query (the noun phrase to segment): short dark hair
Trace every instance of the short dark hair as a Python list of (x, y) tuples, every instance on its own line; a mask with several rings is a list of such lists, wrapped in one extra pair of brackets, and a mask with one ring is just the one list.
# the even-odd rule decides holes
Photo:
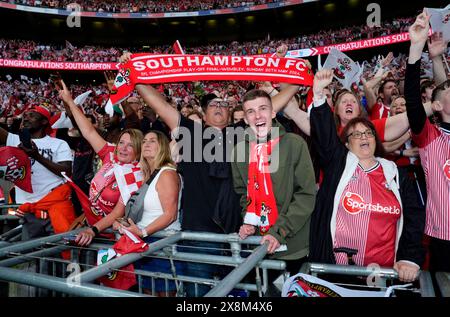
[(392, 78), (388, 78), (383, 81), (382, 81), (378, 90), (378, 94), (383, 93), (384, 89), (384, 86), (389, 82), (394, 82), (398, 87), (398, 82)]
[(241, 106), (243, 105), (239, 105), (235, 107), (231, 112), (231, 118), (234, 122), (234, 116), (235, 112), (244, 111), (243, 107)]
[(242, 102), (242, 106), (243, 105), (248, 101), (254, 100), (258, 98), (266, 98), (270, 101), (270, 105), (272, 105), (271, 102), (271, 98), (269, 94), (263, 90), (257, 89), (253, 89), (249, 91), (243, 96)]
[(210, 101), (214, 99), (219, 98), (216, 94), (212, 93), (205, 94), (207, 95), (202, 96), (200, 105), (204, 112), (205, 111)]
[(433, 91), (432, 94), (432, 102), (434, 102), (437, 98), (439, 93), (444, 90), (450, 88), (450, 80), (447, 80), (437, 86), (436, 87)]
[(342, 131), (340, 136), (341, 142), (345, 144), (346, 143), (348, 142), (348, 135), (350, 128), (356, 127), (355, 126), (359, 123), (363, 125), (372, 130), (375, 138), (376, 144), (375, 151), (374, 155), (377, 157), (383, 157), (385, 154), (385, 150), (378, 135), (374, 125), (371, 121), (365, 118), (361, 117), (357, 117), (352, 119), (351, 119), (347, 124)]
[(420, 86), (420, 90), (421, 94), (425, 93), (426, 88), (428, 88), (434, 85), (434, 82), (431, 80), (426, 80), (422, 82)]

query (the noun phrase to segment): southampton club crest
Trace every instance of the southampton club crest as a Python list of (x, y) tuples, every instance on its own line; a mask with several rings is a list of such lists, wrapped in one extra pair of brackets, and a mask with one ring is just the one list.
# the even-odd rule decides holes
[(130, 74), (130, 70), (129, 68), (127, 69), (120, 69), (118, 74), (115, 79), (113, 88), (111, 91), (112, 94), (116, 94), (118, 92), (118, 88), (126, 84), (126, 85), (130, 85), (130, 77), (129, 79)]
[(334, 75), (340, 79), (344, 79), (345, 77), (345, 73), (351, 71), (351, 65), (350, 67), (351, 61), (347, 58), (342, 58), (344, 59), (339, 58), (337, 61), (338, 66), (337, 67), (333, 69), (334, 73)]

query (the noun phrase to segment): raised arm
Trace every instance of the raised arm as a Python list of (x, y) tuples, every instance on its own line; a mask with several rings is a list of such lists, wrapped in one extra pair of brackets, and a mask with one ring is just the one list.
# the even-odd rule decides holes
[(363, 80), (363, 87), (364, 91), (367, 101), (367, 106), (369, 113), (375, 104), (376, 104), (377, 100), (377, 95), (375, 92), (375, 87), (380, 83), (383, 78), (384, 71), (382, 67), (380, 67), (376, 73), (371, 79), (367, 81)]
[(408, 119), (411, 127), (411, 131), (415, 134), (419, 134), (422, 130), (425, 124), (427, 117), (424, 107), (422, 106), (422, 102), (420, 94), (420, 61), (422, 52), (428, 37), (430, 16), (424, 10), (417, 18), (413, 25), (409, 29), (410, 41), (411, 41), (405, 79), (405, 95)]
[(291, 120), (302, 130), (302, 132), (309, 136), (310, 136), (311, 131), (311, 127), (309, 118), (307, 113), (299, 108), (297, 101), (293, 98), (292, 98), (284, 110), (284, 113), (288, 115)]
[(59, 97), (64, 101), (65, 107), (69, 109), (72, 115), (76, 122), (79, 129), (83, 136), (90, 144), (96, 153), (97, 153), (105, 146), (106, 142), (100, 135), (92, 124), (74, 102), (70, 93), (65, 83), (61, 80), (62, 89), (59, 93)]
[[(160, 93), (150, 85), (138, 84), (135, 87), (135, 88), (143, 99), (145, 103), (151, 107), (156, 112), (171, 130), (177, 128), (180, 120), (180, 113), (170, 105)], [(132, 53), (124, 53), (120, 58), (120, 62), (125, 63), (131, 59)]]
[(393, 54), (391, 51), (386, 57), (381, 60), (381, 64), (378, 70), (373, 77), (369, 80), (363, 81), (363, 85), (364, 91), (367, 101), (367, 106), (369, 113), (374, 105), (376, 104), (377, 100), (377, 94), (374, 89), (379, 85), (382, 80), (386, 78), (389, 72), (384, 71), (384, 67), (388, 66), (392, 62), (393, 58)]
[(161, 118), (171, 130), (177, 128), (180, 120), (180, 113), (169, 104), (165, 99), (156, 89), (149, 85), (138, 84), (135, 88), (144, 100), (146, 104), (150, 106)]
[(445, 81), (446, 81), (447, 77), (442, 58), (446, 50), (448, 43), (444, 41), (442, 32), (438, 32), (432, 34), (428, 41), (429, 58), (432, 60), (433, 68), (433, 78), (436, 85), (438, 85)]
[(272, 103), (274, 112), (278, 112), (288, 105), (288, 104), (294, 96), (298, 91), (300, 87), (301, 86), (289, 84), (284, 84), (283, 88), (279, 93), (272, 97)]
[(399, 138), (395, 140), (388, 142), (384, 142), (383, 145), (384, 148), (387, 154), (393, 152), (401, 147), (410, 137), (410, 133), (407, 132), (404, 134)]
[(346, 148), (339, 139), (332, 112), (326, 101), (326, 97), (323, 90), (326, 87), (332, 82), (333, 76), (332, 70), (326, 69), (322, 69), (321, 71), (317, 72), (314, 78), (314, 84), (313, 88), (314, 96), (314, 106), (311, 111), (310, 117), (311, 131), (311, 138), (314, 146), (317, 151), (321, 167), (326, 168), (332, 161), (336, 152), (340, 148)]

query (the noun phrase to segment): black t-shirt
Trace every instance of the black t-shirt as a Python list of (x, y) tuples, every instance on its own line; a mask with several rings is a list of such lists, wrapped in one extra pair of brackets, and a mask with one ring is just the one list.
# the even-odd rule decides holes
[[(219, 196), (220, 187), (225, 178), (232, 179), (230, 159), (232, 151), (236, 143), (242, 140), (244, 124), (242, 123), (219, 130), (211, 127), (203, 126), (199, 123), (181, 116), (180, 123), (180, 128), (177, 138), (178, 143), (180, 147), (180, 153), (182, 160), (178, 165), (179, 171), (183, 176), (184, 183), (182, 227), (183, 230), (215, 232), (216, 233), (223, 233), (223, 230), (214, 222), (212, 218)], [(242, 136), (234, 134), (238, 126), (242, 131)]]

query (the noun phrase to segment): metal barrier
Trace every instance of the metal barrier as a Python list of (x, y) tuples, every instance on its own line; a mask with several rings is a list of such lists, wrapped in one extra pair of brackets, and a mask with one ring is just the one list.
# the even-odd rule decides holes
[[(0, 206), (0, 248), (5, 244), (1, 242), (10, 242), (8, 243), (20, 241), (21, 237), (22, 229), (20, 222), (20, 218), (14, 215), (8, 214), (7, 210), (11, 208), (15, 209), (21, 205), (17, 204), (4, 204)], [(13, 228), (10, 227), (13, 226)]]
[[(322, 264), (323, 263), (306, 263), (301, 267), (300, 273), (309, 274), (317, 277), (320, 274), (336, 275), (341, 277), (345, 276), (360, 277), (373, 277), (373, 286), (363, 285), (356, 285), (340, 283), (334, 283), (337, 285), (344, 286), (355, 286), (359, 288), (366, 288), (370, 289), (372, 288), (385, 289), (388, 281), (392, 282), (393, 280), (398, 279), (398, 274), (394, 269), (376, 266), (370, 266), (364, 267), (348, 265)], [(431, 277), (430, 272), (426, 271), (421, 271), (418, 277), (419, 289), (412, 289), (411, 291), (418, 293), (422, 297), (435, 297), (435, 293)]]
[[(82, 228), (73, 231), (24, 242), (9, 244), (5, 246), (0, 245), (0, 279), (10, 282), (19, 283), (66, 294), (77, 296), (103, 296), (107, 294), (114, 296), (130, 296), (129, 292), (124, 292), (93, 284), (94, 280), (114, 271), (123, 271), (119, 269), (144, 257), (160, 258), (170, 260), (173, 266), (173, 260), (230, 266), (235, 267), (233, 271), (225, 277), (222, 281), (182, 275), (178, 275), (173, 271), (169, 274), (139, 270), (134, 271), (138, 279), (138, 291), (132, 296), (142, 296), (142, 277), (148, 277), (152, 279), (152, 294), (154, 294), (154, 279), (161, 279), (165, 280), (167, 290), (168, 281), (175, 281), (177, 285), (177, 296), (182, 296), (184, 283), (194, 283), (196, 291), (199, 285), (208, 285), (213, 288), (206, 296), (225, 296), (233, 289), (241, 289), (254, 292), (261, 296), (268, 287), (267, 269), (284, 271), (286, 262), (275, 260), (263, 260), (267, 252), (267, 245), (260, 245), (260, 237), (250, 237), (244, 240), (240, 240), (237, 234), (219, 234), (195, 232), (172, 232), (164, 231), (157, 233), (152, 236), (161, 239), (151, 243), (149, 249), (142, 253), (131, 253), (118, 257), (98, 266), (89, 263), (89, 256), (101, 249), (110, 248), (113, 242), (96, 238), (88, 248), (84, 248), (67, 244), (65, 237), (74, 235), (84, 229)], [(229, 256), (182, 252), (178, 251), (177, 243), (183, 240), (204, 241), (230, 244)], [(46, 275), (41, 272), (24, 272), (10, 267), (27, 262), (34, 262), (38, 263), (37, 267), (43, 267), (45, 263), (54, 265), (63, 265), (62, 277)], [(64, 276), (70, 263), (75, 263), (85, 270), (77, 274), (71, 274), (69, 279), (77, 281), (77, 287), (61, 285), (70, 284)], [(71, 250), (72, 258), (71, 262), (58, 258), (58, 253), (66, 250)], [(256, 269), (255, 283), (241, 281), (252, 269)], [(242, 250), (243, 245), (258, 245), (255, 250)], [(249, 257), (240, 257), (243, 252), (252, 252)], [(80, 257), (84, 253), (86, 262), (80, 261)], [(258, 270), (263, 269), (262, 281)], [(112, 291), (105, 294), (105, 288)], [(58, 270), (49, 270), (54, 274)]]
[(443, 297), (450, 297), (450, 272), (437, 272), (436, 275), (436, 279), (440, 292)]

